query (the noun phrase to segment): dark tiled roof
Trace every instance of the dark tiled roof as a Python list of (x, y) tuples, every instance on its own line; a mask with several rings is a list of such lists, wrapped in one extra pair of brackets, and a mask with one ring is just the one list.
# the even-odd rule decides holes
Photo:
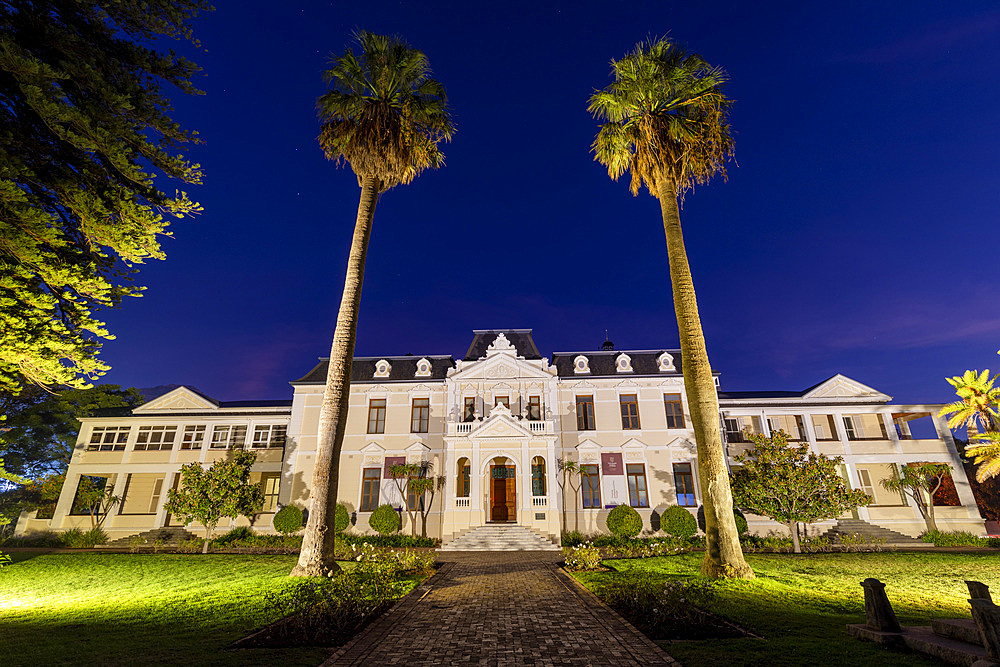
[(226, 401), (218, 403), (220, 408), (253, 408), (257, 407), (261, 408), (270, 407), (292, 407), (292, 400), (246, 400), (244, 401)]
[(719, 400), (761, 399), (772, 398), (798, 398), (803, 396), (808, 390), (804, 391), (740, 391), (718, 392)]
[(533, 340), (531, 329), (502, 329), (498, 330), (473, 330), (474, 338), (465, 356), (463, 361), (474, 361), (486, 356), (488, 347), (492, 344), (499, 334), (503, 333), (507, 339), (517, 349), (517, 355), (523, 357), (527, 360), (539, 360), (541, 356)]
[(131, 409), (128, 407), (111, 407), (109, 408), (100, 408), (94, 409), (90, 416), (97, 417), (120, 417), (131, 416)]
[[(449, 369), (454, 368), (455, 362), (452, 356), (428, 355), (421, 356), (408, 355), (402, 356), (367, 357), (355, 357), (352, 364), (351, 383), (394, 381), (411, 381), (444, 380)], [(321, 358), (316, 366), (305, 375), (291, 383), (326, 383), (329, 358)], [(387, 360), (391, 366), (389, 378), (374, 378), (376, 363), (382, 359)], [(424, 357), (431, 363), (431, 374), (425, 377), (415, 377), (417, 362)]]
[[(553, 354), (552, 364), (557, 368), (559, 377), (590, 377), (613, 376), (617, 377), (662, 375), (667, 376), (682, 373), (680, 350), (671, 349), (637, 351), (625, 350), (562, 352)], [(664, 352), (668, 352), (672, 355), (676, 373), (660, 372), (658, 358)], [(616, 358), (624, 352), (630, 357), (633, 373), (617, 373)], [(590, 374), (575, 374), (574, 359), (581, 354), (589, 359)]]

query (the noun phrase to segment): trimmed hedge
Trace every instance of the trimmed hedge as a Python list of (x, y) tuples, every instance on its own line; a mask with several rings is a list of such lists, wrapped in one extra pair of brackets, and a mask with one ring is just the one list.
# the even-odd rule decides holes
[(661, 518), (661, 529), (665, 532), (672, 535), (686, 539), (694, 535), (698, 529), (698, 524), (695, 518), (689, 511), (682, 507), (673, 505), (666, 508), (663, 512)]
[(336, 510), (335, 521), (335, 532), (338, 534), (347, 529), (350, 524), (350, 516), (345, 505), (338, 503)]
[(294, 505), (286, 505), (279, 510), (273, 517), (272, 524), (275, 530), (282, 534), (287, 535), (299, 531), (303, 526), (303, 513), (301, 509)]
[(388, 535), (396, 533), (401, 529), (401, 519), (399, 514), (390, 504), (384, 504), (376, 508), (369, 518), (369, 523), (370, 527), (381, 535)]
[(637, 536), (641, 532), (643, 525), (641, 517), (635, 509), (628, 505), (620, 505), (611, 510), (607, 518), (606, 522), (608, 530), (616, 536), (629, 538)]

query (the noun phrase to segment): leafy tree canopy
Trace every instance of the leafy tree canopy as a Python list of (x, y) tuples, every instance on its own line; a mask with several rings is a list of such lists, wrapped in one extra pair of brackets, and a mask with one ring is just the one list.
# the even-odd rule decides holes
[(250, 517), (260, 512), (263, 506), (263, 492), (260, 485), (251, 481), (251, 469), (256, 459), (256, 452), (238, 451), (228, 460), (218, 460), (206, 469), (200, 463), (194, 462), (181, 467), (181, 481), (178, 489), (169, 489), (165, 509), (186, 525), (194, 521), (201, 523), (206, 529), (205, 553), (213, 531), (223, 517), (236, 518), (240, 516)]
[(131, 283), (135, 264), (164, 257), (157, 236), (167, 233), (168, 217), (181, 217), (201, 210), (184, 192), (166, 193), (153, 184), (157, 174), (188, 184), (200, 183), (201, 169), (178, 152), (181, 146), (197, 142), (196, 133), (183, 130), (171, 117), (172, 107), (163, 89), (168, 85), (188, 94), (200, 94), (190, 79), (200, 68), (172, 51), (161, 53), (153, 45), (162, 38), (193, 40), (188, 22), (210, 6), (202, 0), (103, 0), (11, 0), (0, 4), (0, 207), (0, 375), (0, 390), (16, 393), (27, 383), (84, 387), (108, 368), (97, 357), (102, 340), (113, 338), (93, 313), (100, 308), (118, 306), (124, 296), (137, 296), (143, 289)]
[(885, 489), (902, 493), (913, 499), (924, 518), (928, 530), (937, 530), (934, 512), (934, 496), (943, 485), (951, 470), (951, 466), (945, 463), (925, 462), (917, 462), (900, 467), (898, 475), (880, 480), (880, 485)]
[(7, 417), (0, 435), (0, 453), (4, 457), (8, 471), (17, 475), (34, 478), (53, 473), (64, 472), (70, 461), (81, 425), (79, 418), (93, 415), (98, 409), (123, 407), (131, 408), (143, 403), (143, 397), (136, 388), (122, 389), (116, 385), (98, 385), (89, 389), (65, 389), (57, 393), (51, 393), (36, 386), (27, 386), (20, 394), (0, 393), (0, 413)]
[(795, 446), (788, 443), (787, 434), (778, 430), (769, 438), (759, 434), (747, 434), (754, 444), (753, 448), (735, 457), (736, 464), (742, 466), (733, 472), (732, 483), (734, 502), (741, 508), (785, 524), (790, 528), (795, 553), (801, 552), (795, 523), (808, 523), (835, 518), (847, 511), (871, 503), (871, 498), (862, 491), (849, 489), (837, 469), (843, 459), (810, 452), (808, 445)]

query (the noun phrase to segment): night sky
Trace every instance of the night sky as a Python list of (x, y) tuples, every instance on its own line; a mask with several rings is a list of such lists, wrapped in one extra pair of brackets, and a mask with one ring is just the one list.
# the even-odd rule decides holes
[(353, 173), (326, 160), (318, 147), (315, 108), (331, 53), (342, 53), (354, 28), (401, 35), (426, 54), (448, 93), (459, 127), (442, 168), (383, 195), (376, 211), (364, 285), (356, 355), (464, 354), (475, 328), (532, 328), (540, 352), (598, 349), (607, 332), (619, 350), (678, 346), (659, 205), (648, 193), (632, 198), (626, 179), (614, 183), (588, 152), (598, 126), (586, 111), (587, 97), (610, 81), (610, 62), (648, 36), (668, 35), (730, 73), (737, 161), (729, 175), (687, 195), (682, 220), (710, 356), (725, 390), (802, 389), (839, 372), (891, 394), (897, 402), (945, 402), (954, 396), (943, 378), (971, 368), (1000, 368), (1000, 300), (997, 295), (1000, 186), (1000, 10), (995, 2), (761, 3), (589, 2), (555, 3), (279, 2), (218, 0), (217, 9), (194, 23), (204, 51), (180, 48), (204, 68), (197, 81), (205, 97), (173, 96), (181, 125), (199, 131), (206, 143), (185, 152), (205, 167), (205, 185), (187, 189), (206, 212), (176, 223), (164, 245), (168, 259), (141, 267), (145, 295), (104, 316), (118, 340), (106, 343), (103, 358), (114, 367), (101, 381), (140, 387), (183, 382), (222, 400), (291, 398), (288, 384), (328, 354), (360, 192)]

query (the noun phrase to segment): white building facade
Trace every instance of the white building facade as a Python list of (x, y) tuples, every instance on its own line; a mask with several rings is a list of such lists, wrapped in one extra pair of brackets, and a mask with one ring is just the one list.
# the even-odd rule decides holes
[[(555, 541), (563, 529), (592, 533), (606, 531), (606, 515), (618, 504), (630, 504), (641, 513), (646, 530), (658, 529), (658, 516), (671, 504), (696, 512), (701, 503), (695, 443), (686, 402), (679, 349), (616, 351), (607, 343), (602, 350), (554, 353), (550, 360), (540, 355), (529, 330), (480, 330), (462, 360), (442, 355), (356, 358), (353, 367), (347, 429), (340, 463), (339, 498), (353, 515), (354, 531), (367, 532), (370, 512), (383, 503), (401, 507), (416, 500), (403, 498), (387, 470), (397, 463), (424, 463), (445, 481), (428, 506), (427, 534), (446, 543), (473, 528), (491, 523), (517, 523)], [(254, 519), (254, 529), (269, 532), (274, 511), (287, 503), (309, 509), (319, 417), (328, 361), (323, 361), (294, 383), (292, 401), (220, 402), (182, 386), (133, 410), (85, 418), (62, 493), (51, 519), (22, 519), (17, 530), (90, 528), (90, 516), (74, 513), (74, 498), (81, 476), (104, 478), (122, 500), (103, 526), (113, 538), (178, 524), (163, 509), (168, 489), (177, 487), (180, 466), (195, 460), (206, 465), (243, 448), (258, 452), (253, 478), (265, 491), (265, 511)], [(915, 536), (924, 530), (924, 521), (911, 501), (883, 489), (878, 480), (898, 474), (899, 467), (924, 460), (951, 464), (952, 480), (936, 511), (939, 528), (983, 533), (985, 529), (950, 433), (934, 405), (893, 405), (889, 396), (839, 374), (802, 392), (718, 392), (730, 459), (746, 449), (746, 430), (766, 434), (779, 428), (814, 451), (843, 457), (842, 473), (850, 485), (873, 495), (873, 505), (856, 510), (855, 517)], [(747, 516), (751, 530), (761, 533), (786, 529), (763, 517)], [(575, 461), (582, 472), (565, 478), (559, 471), (559, 461)], [(810, 529), (821, 532), (833, 521)]]

